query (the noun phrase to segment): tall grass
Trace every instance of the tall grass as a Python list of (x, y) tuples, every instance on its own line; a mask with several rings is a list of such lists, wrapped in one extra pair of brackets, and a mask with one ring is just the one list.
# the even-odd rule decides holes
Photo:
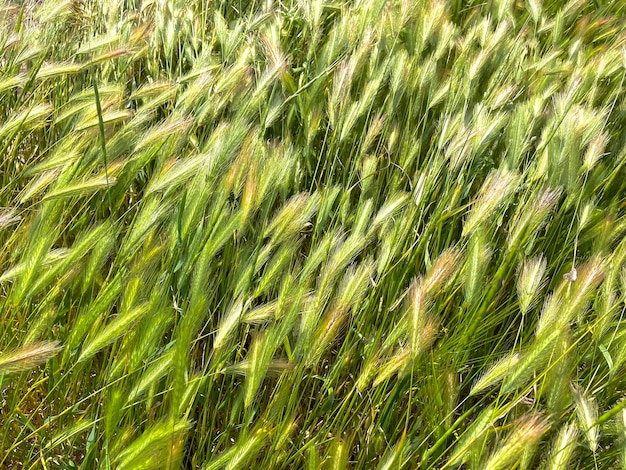
[(29, 469), (408, 468), (528, 469), (621, 468), (626, 464), (626, 325), (624, 318), (626, 295), (626, 84), (626, 3), (542, 0), (485, 2), (384, 0), (210, 1), (1, 0), (0, 11), (0, 467)]

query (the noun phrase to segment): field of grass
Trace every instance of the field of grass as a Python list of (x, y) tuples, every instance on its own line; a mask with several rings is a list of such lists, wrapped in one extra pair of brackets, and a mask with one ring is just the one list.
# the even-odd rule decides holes
[(359, 0), (0, 0), (0, 468), (13, 469), (450, 469), (626, 469), (626, 1), (545, 0)]

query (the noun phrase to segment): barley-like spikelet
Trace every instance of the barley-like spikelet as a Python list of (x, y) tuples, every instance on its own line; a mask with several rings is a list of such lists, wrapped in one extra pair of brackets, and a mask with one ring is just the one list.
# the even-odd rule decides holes
[[(23, 342), (24, 345), (36, 343), (48, 335), (54, 320), (60, 315), (59, 303), (60, 295), (64, 292), (65, 283), (62, 279), (46, 293), (46, 298), (40, 304), (34, 313), (32, 321), (29, 325), (28, 331)], [(68, 277), (71, 276), (72, 273), (68, 273)]]
[(591, 451), (595, 453), (598, 450), (600, 429), (597, 423), (598, 415), (598, 405), (594, 398), (589, 396), (587, 392), (583, 390), (576, 384), (572, 384), (572, 393), (576, 407), (576, 411), (578, 419), (579, 427), (584, 434), (588, 445)]
[(536, 467), (536, 456), (540, 446), (540, 442), (536, 442), (530, 445), (523, 450), (518, 465), (520, 470), (534, 470)]
[(260, 296), (265, 293), (270, 289), (280, 285), (280, 279), (289, 268), (289, 265), (293, 259), (294, 255), (294, 251), (297, 251), (299, 247), (298, 243), (289, 244), (285, 243), (278, 251), (270, 261), (266, 265), (258, 286), (253, 295), (255, 298)]
[(622, 465), (626, 465), (626, 409), (622, 409), (618, 415), (617, 422), (617, 426), (619, 434), (620, 452), (620, 458)]
[(91, 253), (87, 262), (83, 276), (83, 285), (82, 289), (83, 293), (92, 286), (93, 286), (98, 272), (105, 263), (113, 250), (121, 227), (117, 226), (112, 227), (107, 223), (107, 231), (101, 235), (94, 247), (92, 248)]
[[(286, 63), (277, 63), (267, 68), (257, 81), (254, 90), (248, 95), (244, 105), (240, 112), (242, 117), (258, 111), (258, 106), (265, 100), (266, 102), (268, 93), (273, 87), (274, 83), (280, 80), (284, 75)], [(263, 128), (269, 127), (271, 121), (269, 122), (261, 122)]]
[(57, 143), (55, 149), (50, 156), (38, 164), (28, 167), (24, 173), (25, 177), (54, 170), (61, 171), (61, 169), (78, 160), (81, 156), (81, 152), (85, 149), (85, 142), (73, 136), (67, 137)]
[(66, 342), (67, 350), (76, 349), (88, 333), (101, 324), (103, 316), (110, 310), (125, 286), (125, 276), (123, 272), (119, 272), (115, 276), (98, 294), (92, 302), (80, 310), (74, 322), (70, 331)]
[(408, 203), (410, 199), (408, 194), (403, 193), (392, 195), (379, 210), (373, 220), (370, 227), (370, 232), (373, 232), (380, 228), (385, 222), (391, 218)]
[(493, 138), (497, 136), (508, 119), (508, 115), (502, 112), (494, 113), (490, 113), (484, 108), (479, 109), (475, 118), (477, 121), (476, 125), (477, 129), (473, 137), (473, 145), (472, 152), (476, 153), (484, 151)]
[[(376, 114), (371, 120), (367, 130), (367, 133), (361, 144), (361, 151), (364, 153), (368, 152), (376, 139), (380, 136), (384, 128), (385, 124), (385, 120), (380, 114)], [(371, 178), (373, 173), (372, 168), (369, 168), (370, 171), (362, 173), (362, 179), (369, 177)]]
[(4, 77), (0, 81), (0, 93), (10, 90), (14, 88), (23, 86), (27, 80), (26, 76), (22, 74), (18, 74), (20, 75), (16, 75)]
[(273, 235), (274, 243), (278, 243), (288, 238), (302, 229), (306, 221), (315, 210), (315, 197), (309, 204), (309, 197), (304, 194), (300, 194), (287, 201), (281, 210), (273, 219), (265, 231), (264, 236)]
[(88, 195), (100, 190), (114, 186), (117, 180), (113, 177), (99, 177), (84, 182), (52, 190), (44, 196), (43, 201), (48, 200), (74, 196), (79, 196)]
[(569, 423), (562, 427), (553, 442), (549, 461), (546, 466), (546, 470), (566, 470), (571, 468), (569, 463), (576, 449), (578, 432), (575, 423)]
[(496, 420), (495, 409), (493, 404), (482, 411), (462, 433), (456, 443), (450, 454), (448, 461), (448, 465), (454, 467), (467, 462), (470, 459), (474, 446), (479, 443), (479, 439), (484, 438), (490, 427), (494, 425)]
[(276, 300), (263, 304), (253, 308), (244, 314), (242, 318), (242, 321), (253, 324), (262, 323), (266, 322), (275, 318), (276, 314), (277, 306), (277, 302)]
[(234, 470), (240, 468), (244, 468), (254, 454), (255, 454), (262, 448), (269, 436), (270, 430), (263, 428), (259, 428), (248, 435), (242, 435), (238, 441), (229, 449), (209, 461), (204, 465), (203, 470), (216, 470), (220, 468), (224, 468), (230, 470)]
[[(111, 380), (118, 378), (128, 370), (138, 370), (144, 368), (147, 362), (155, 359), (154, 351), (159, 349), (160, 342), (168, 330), (172, 328), (175, 318), (173, 312), (161, 297), (153, 292), (150, 299), (150, 314), (143, 318), (150, 318), (150, 321), (144, 320), (139, 322), (136, 327), (123, 341), (124, 353), (119, 354), (111, 362), (109, 369)], [(187, 339), (179, 336), (177, 330), (175, 341)]]
[[(103, 112), (101, 117), (103, 124), (108, 125), (121, 123), (130, 119), (134, 116), (133, 112), (129, 110), (108, 110), (110, 111)], [(100, 116), (96, 116), (92, 117), (86, 114), (76, 127), (76, 131), (82, 131), (97, 127), (100, 123)]]
[(609, 333), (612, 323), (615, 319), (615, 315), (619, 310), (619, 293), (616, 291), (617, 271), (612, 265), (611, 269), (607, 269), (607, 274), (600, 288), (600, 293), (594, 298), (593, 307), (597, 315), (592, 332), (594, 339), (601, 342)]
[(71, 16), (74, 12), (74, 0), (64, 0), (60, 2), (43, 1), (41, 7), (36, 12), (36, 16), (41, 22), (46, 23), (44, 22), (60, 21), (65, 17)]
[(318, 444), (315, 443), (315, 440), (311, 439), (313, 443), (309, 443), (306, 451), (307, 457), (306, 455), (307, 470), (319, 469), (322, 465), (321, 458), (317, 450)]
[(597, 288), (604, 278), (605, 274), (605, 260), (594, 258), (580, 268), (576, 279), (564, 303), (565, 310), (562, 314), (566, 319), (570, 319), (580, 315), (586, 308), (592, 296), (594, 295)]
[(132, 389), (126, 398), (126, 404), (133, 404), (145, 391), (168, 373), (172, 366), (174, 356), (173, 351), (169, 351), (160, 357), (142, 374), (141, 378)]
[(431, 108), (439, 104), (449, 94), (451, 87), (451, 82), (448, 78), (447, 80), (445, 80), (433, 94), (428, 104), (428, 107)]
[(248, 357), (249, 366), (246, 376), (244, 402), (244, 406), (249, 407), (251, 406), (262, 381), (268, 370), (277, 345), (270, 344), (269, 338), (268, 334), (260, 334), (253, 340)]
[(117, 45), (121, 39), (118, 34), (103, 34), (97, 37), (93, 38), (88, 42), (84, 44), (77, 50), (76, 54), (79, 55), (88, 54), (95, 51), (103, 50), (107, 50)]
[(56, 169), (52, 169), (41, 173), (38, 178), (34, 179), (25, 187), (19, 200), (20, 205), (34, 198), (40, 196), (44, 192), (47, 187), (57, 180), (60, 172)]
[(409, 342), (411, 354), (411, 359), (416, 359), (419, 354), (429, 347), (433, 340), (437, 330), (437, 326), (435, 321), (429, 313), (428, 310), (430, 302), (425, 288), (423, 279), (416, 279), (413, 284), (410, 291), (410, 298), (408, 316), (409, 322)]
[(76, 74), (82, 71), (84, 67), (84, 64), (66, 63), (51, 63), (45, 65), (41, 67), (37, 73), (37, 80), (44, 80), (52, 78), (63, 77), (70, 75)]
[(28, 370), (38, 366), (44, 363), (59, 352), (62, 348), (58, 342), (48, 342), (31, 343), (11, 351), (6, 351), (0, 354), (0, 376), (7, 374), (20, 372)]
[[(391, 261), (395, 251), (397, 251), (397, 244), (394, 244), (394, 237), (392, 233), (387, 237), (385, 233), (379, 249), (377, 264), (377, 276), (383, 273), (389, 265)], [(394, 311), (394, 308), (390, 309)], [(403, 299), (399, 299), (400, 301)], [(396, 228), (397, 231), (397, 225)]]
[[(262, 33), (259, 39), (268, 62), (272, 69), (276, 69), (281, 73), (285, 73), (289, 65), (287, 58), (281, 49), (279, 35), (279, 31), (277, 27), (270, 27), (263, 33)], [(278, 26), (274, 24), (273, 26)]]
[(544, 281), (543, 279), (548, 261), (541, 255), (525, 261), (517, 282), (517, 291), (519, 304), (522, 314), (528, 313), (538, 295)]
[(170, 419), (166, 419), (159, 423), (155, 424), (143, 432), (138, 438), (126, 445), (122, 451), (115, 456), (114, 460), (120, 468), (129, 468), (146, 470), (160, 466), (174, 457), (172, 454), (176, 449), (175, 443), (182, 439), (191, 426), (189, 422), (183, 420), (177, 421)]
[(220, 213), (218, 221), (216, 221), (216, 227), (204, 245), (202, 257), (207, 260), (209, 260), (219, 252), (227, 241), (229, 237), (232, 237), (234, 232), (240, 224), (241, 218), (241, 213), (237, 212), (233, 214), (224, 209)]
[(520, 160), (524, 155), (530, 145), (530, 138), (532, 134), (533, 126), (537, 118), (532, 101), (529, 100), (519, 104), (513, 109), (512, 114), (509, 119), (509, 124), (505, 130), (507, 136), (508, 148), (507, 162), (514, 168), (518, 168)]
[(537, 371), (542, 371), (553, 355), (559, 340), (567, 331), (556, 327), (536, 337), (522, 354), (515, 368), (508, 374), (503, 383), (502, 390), (505, 393), (509, 393), (522, 386), (526, 386), (529, 380), (531, 380)]
[(156, 225), (169, 209), (168, 204), (156, 197), (153, 197), (144, 203), (141, 210), (132, 224), (131, 228), (127, 233), (118, 250), (118, 257), (121, 261), (129, 257), (139, 249), (144, 239), (148, 236), (151, 229)]
[(158, 125), (151, 127), (149, 131), (138, 141), (135, 147), (136, 152), (147, 148), (171, 136), (179, 137), (180, 133), (185, 134), (190, 131), (191, 123), (190, 118), (182, 117), (178, 117), (165, 121)]
[(86, 432), (90, 429), (93, 430), (96, 425), (96, 420), (85, 419), (80, 421), (79, 421), (68, 428), (56, 433), (46, 444), (45, 448), (49, 450), (53, 449), (67, 442), (71, 442), (73, 438)]
[[(364, 195), (368, 195), (369, 191), (373, 184), (373, 180), (375, 179), (378, 165), (378, 160), (375, 156), (369, 155), (364, 158), (361, 163), (360, 174), (360, 179), (362, 190), (362, 199)], [(381, 130), (377, 130), (378, 133)]]
[[(254, 365), (248, 358), (238, 363), (223, 367), (218, 373), (226, 374), (239, 375), (245, 377), (250, 377), (250, 375), (255, 374)], [(284, 372), (293, 369), (293, 364), (283, 359), (276, 359), (269, 362), (265, 371), (265, 377), (279, 377)]]
[(331, 470), (342, 470), (346, 469), (348, 465), (349, 455), (349, 443), (343, 439), (336, 437), (332, 438), (332, 439), (328, 453), (327, 460), (332, 463)]
[(545, 189), (544, 191), (535, 195), (524, 205), (520, 207), (514, 216), (510, 225), (510, 231), (508, 239), (509, 247), (515, 247), (524, 242), (525, 239), (538, 230), (545, 221), (545, 218), (553, 207), (559, 200), (561, 193), (560, 189)]
[(154, 180), (147, 190), (148, 195), (149, 194), (165, 190), (169, 190), (183, 183), (203, 167), (213, 164), (215, 157), (210, 154), (200, 154), (190, 158), (176, 162), (172, 162), (165, 167), (160, 177)]
[(505, 170), (500, 170), (489, 175), (485, 181), (477, 197), (472, 204), (471, 210), (463, 226), (463, 236), (468, 235), (478, 229), (479, 224), (488, 219), (498, 207), (504, 203), (509, 195), (516, 189), (519, 178), (518, 174)]
[(564, 319), (561, 313), (563, 310), (563, 300), (560, 296), (553, 294), (549, 294), (545, 300), (536, 329), (536, 336), (538, 337), (544, 334), (554, 327), (564, 327), (567, 323), (567, 319)]
[(376, 372), (376, 368), (381, 362), (380, 354), (373, 353), (368, 356), (366, 360), (364, 361), (357, 379), (355, 383), (356, 390), (360, 393), (362, 393), (369, 387)]
[(519, 459), (523, 450), (531, 446), (536, 444), (550, 427), (549, 423), (545, 418), (538, 414), (532, 414), (521, 418), (520, 419), (504, 441), (488, 458), (485, 462), (483, 468), (486, 470), (502, 470), (512, 468)]
[(583, 158), (583, 165), (580, 171), (586, 172), (591, 171), (596, 165), (599, 160), (604, 156), (604, 152), (609, 140), (609, 136), (604, 132), (595, 136), (591, 141), (588, 146)]
[(403, 433), (399, 441), (392, 447), (388, 449), (382, 457), (380, 462), (376, 469), (379, 470), (391, 470), (395, 468), (401, 467), (405, 450), (406, 440), (406, 435), (407, 434)]
[(473, 385), (469, 395), (475, 395), (495, 385), (501, 381), (517, 367), (520, 361), (521, 357), (519, 353), (512, 353), (514, 354), (507, 355), (498, 360), (488, 368), (482, 374)]
[(590, 198), (585, 204), (581, 211), (580, 210), (579, 222), (578, 226), (581, 231), (586, 228), (588, 223), (589, 223), (592, 216), (596, 207), (597, 202), (596, 202), (595, 198)]
[(346, 110), (344, 118), (340, 128), (339, 140), (344, 141), (351, 132), (358, 119), (370, 110), (382, 82), (386, 74), (385, 68), (381, 68), (377, 73), (367, 84), (363, 92), (361, 99), (355, 102)]
[(424, 295), (436, 296), (439, 292), (457, 271), (461, 257), (460, 251), (453, 247), (442, 252), (429, 270), (422, 283), (421, 289), (423, 289)]
[(228, 310), (223, 316), (214, 339), (213, 345), (214, 349), (218, 350), (223, 347), (234, 329), (237, 325), (244, 309), (244, 303), (242, 298), (237, 298), (232, 304)]
[(470, 245), (464, 268), (463, 279), (465, 298), (470, 305), (474, 303), (481, 295), (481, 288), (485, 282), (485, 273), (488, 267), (490, 259), (492, 255), (491, 251), (486, 243), (481, 233), (474, 233), (470, 238)]
[(50, 105), (45, 103), (36, 105), (31, 108), (27, 108), (6, 121), (0, 127), (0, 140), (17, 132), (23, 132), (29, 130), (33, 130), (44, 126), (53, 109)]
[(149, 311), (149, 303), (141, 304), (129, 311), (119, 315), (102, 329), (100, 333), (84, 344), (78, 361), (80, 362), (89, 358), (101, 349), (105, 347), (116, 340), (121, 336), (127, 333), (133, 324), (135, 323)]
[(99, 226), (94, 227), (80, 234), (75, 241), (71, 249), (69, 249), (63, 259), (33, 281), (27, 293), (25, 293), (25, 299), (31, 298), (50, 283), (55, 276), (60, 275), (65, 275), (71, 271), (79, 262), (83, 258), (111, 231), (110, 224), (105, 222)]
[[(57, 264), (62, 260), (68, 256), (69, 250), (65, 248), (58, 248), (52, 250), (46, 254), (41, 263), (41, 268), (48, 268), (53, 265)], [(0, 276), (0, 282), (4, 282), (15, 279), (20, 276), (26, 271), (28, 266), (23, 263), (19, 263), (19, 264), (11, 268)]]
[(22, 254), (20, 263), (25, 264), (25, 268), (19, 281), (13, 284), (13, 288), (11, 294), (14, 305), (19, 305), (25, 298), (29, 297), (29, 290), (37, 280), (37, 276), (45, 272), (42, 269), (48, 255), (54, 244), (56, 238), (60, 229), (59, 225), (60, 212), (62, 209), (62, 205), (56, 201), (51, 201), (42, 204), (41, 208), (35, 219), (31, 224), (28, 231), (28, 236), (24, 239), (21, 250)]
[(570, 389), (571, 378), (575, 365), (576, 350), (572, 346), (571, 335), (565, 332), (558, 340), (553, 351), (545, 379), (544, 386), (547, 390), (547, 395), (546, 400), (549, 409), (558, 414), (571, 404), (572, 400)]
[(620, 270), (619, 271), (619, 279), (620, 291), (621, 295), (620, 297), (622, 302), (626, 302), (626, 266), (622, 266)]
[(346, 311), (355, 308), (361, 303), (367, 292), (367, 288), (371, 287), (371, 282), (373, 271), (373, 263), (370, 259), (361, 264), (348, 270), (341, 281), (334, 301), (338, 310)]
[[(318, 305), (324, 305), (328, 300), (330, 292), (344, 270), (365, 247), (368, 240), (356, 234), (351, 236), (341, 243), (342, 239), (336, 241), (335, 248), (324, 264), (318, 280)], [(309, 274), (307, 267), (303, 271), (302, 275)], [(336, 240), (331, 237), (329, 241), (331, 243)], [(326, 251), (326, 247), (323, 246), (319, 249)]]
[(352, 229), (353, 235), (360, 234), (365, 236), (366, 232), (366, 228), (369, 223), (371, 219), (371, 215), (373, 210), (373, 202), (369, 199), (362, 204), (361, 203), (358, 213), (356, 214)]
[(412, 351), (407, 347), (401, 347), (395, 354), (385, 361), (384, 360), (379, 363), (378, 372), (375, 379), (372, 386), (376, 387), (396, 374), (403, 375), (409, 367), (411, 362), (411, 355)]
[(305, 344), (303, 349), (304, 355), (304, 365), (311, 366), (319, 362), (331, 343), (345, 326), (347, 312), (341, 310), (331, 305), (326, 314), (321, 317), (318, 322), (318, 326), (311, 335), (307, 335)]
[(349, 95), (350, 84), (356, 68), (358, 64), (354, 60), (349, 62), (344, 59), (336, 69), (333, 75), (333, 84), (331, 92), (329, 95), (329, 106), (327, 107), (330, 124), (333, 128), (336, 127), (339, 116), (343, 113), (346, 106)]
[(21, 220), (21, 217), (18, 215), (16, 210), (12, 208), (0, 208), (0, 231), (8, 227), (17, 223)]

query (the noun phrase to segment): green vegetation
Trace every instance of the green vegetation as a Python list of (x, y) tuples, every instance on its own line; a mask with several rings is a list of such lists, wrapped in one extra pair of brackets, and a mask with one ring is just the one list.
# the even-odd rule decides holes
[(402, 0), (108, 0), (0, 0), (0, 469), (345, 469), (578, 469), (625, 468), (626, 455), (626, 2), (570, 0), (426, 1)]

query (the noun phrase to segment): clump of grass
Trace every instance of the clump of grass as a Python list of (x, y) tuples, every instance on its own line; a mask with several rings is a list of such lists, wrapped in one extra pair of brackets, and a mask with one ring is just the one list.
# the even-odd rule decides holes
[(624, 7), (620, 2), (551, 1), (491, 2), (348, 0), (270, 1), (0, 1), (0, 398), (0, 467), (5, 468), (402, 468), (613, 468), (625, 462), (623, 403), (626, 332), (622, 313), (626, 290), (624, 147), (625, 60)]

